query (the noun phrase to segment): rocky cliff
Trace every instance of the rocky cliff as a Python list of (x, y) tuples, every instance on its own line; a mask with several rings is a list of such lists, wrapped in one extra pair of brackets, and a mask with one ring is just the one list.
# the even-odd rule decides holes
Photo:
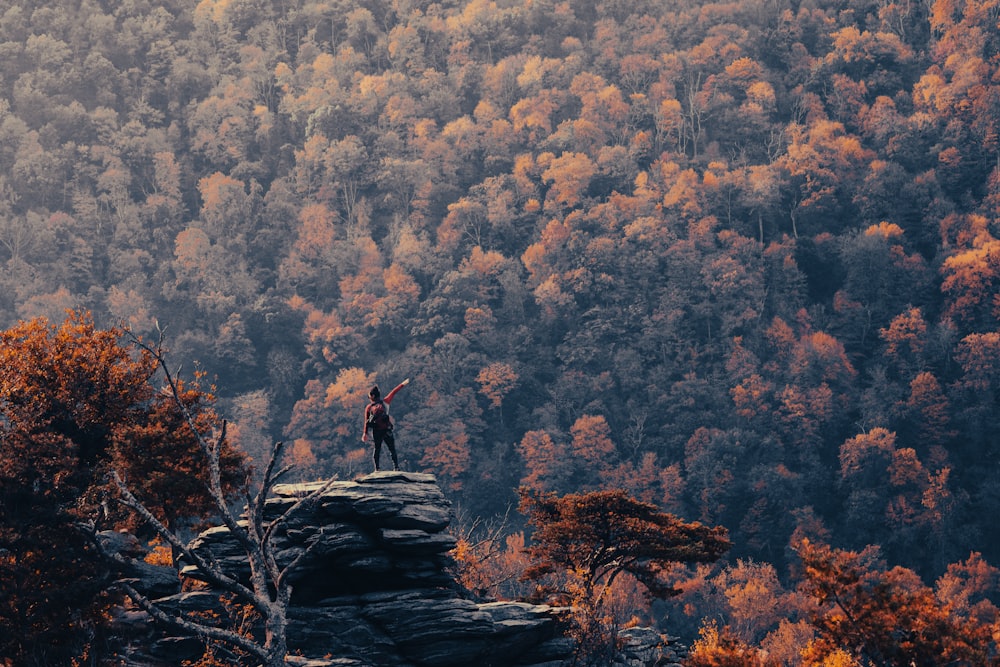
[[(279, 561), (287, 563), (308, 548), (294, 575), (288, 637), (294, 663), (306, 667), (373, 667), (387, 665), (398, 667), (554, 667), (565, 663), (573, 651), (573, 643), (561, 634), (562, 609), (516, 602), (476, 602), (465, 598), (448, 571), (455, 540), (447, 531), (451, 507), (432, 475), (403, 472), (379, 472), (350, 481), (336, 482), (311, 508), (296, 513), (276, 539)], [(199, 583), (196, 568), (182, 567), (180, 579), (173, 568), (157, 568), (137, 560), (131, 578), (166, 610), (223, 615), (233, 612), (221, 605), (219, 592)], [(132, 610), (121, 613), (121, 634), (130, 637), (129, 667), (175, 666), (202, 656), (202, 641), (155, 627), (143, 612)], [(653, 631), (633, 629), (626, 638), (621, 665), (670, 665), (677, 657)], [(248, 571), (245, 555), (226, 528), (214, 528), (200, 534), (192, 544), (233, 574)], [(316, 485), (278, 485), (267, 507), (268, 517), (276, 517)]]
[[(293, 596), (289, 616), (289, 644), (298, 664), (350, 666), (556, 666), (572, 653), (572, 644), (559, 633), (559, 609), (514, 602), (477, 603), (464, 598), (447, 570), (455, 540), (447, 531), (451, 507), (431, 475), (401, 472), (382, 472), (334, 484), (311, 509), (298, 512), (275, 541), (280, 559), (288, 562), (304, 549), (310, 550), (293, 577)], [(139, 667), (174, 665), (200, 657), (203, 647), (199, 640), (175, 635), (156, 627), (141, 611), (122, 613), (122, 632), (132, 638), (128, 665)], [(133, 578), (158, 598), (158, 606), (170, 610), (226, 615), (217, 591), (190, 584), (181, 592), (181, 580), (171, 571), (137, 563)], [(210, 554), (229, 572), (247, 571), (245, 556), (226, 528), (208, 529), (196, 538), (194, 547)], [(314, 486), (308, 485), (279, 485), (268, 503), (268, 514), (273, 518)], [(181, 578), (198, 579), (195, 567), (184, 567)]]

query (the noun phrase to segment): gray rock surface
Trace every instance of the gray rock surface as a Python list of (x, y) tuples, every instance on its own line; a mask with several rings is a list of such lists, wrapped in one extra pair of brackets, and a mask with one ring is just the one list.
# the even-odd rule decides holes
[(676, 643), (676, 638), (665, 636), (652, 628), (644, 627), (636, 627), (623, 630), (620, 634), (622, 641), (622, 648), (620, 658), (614, 663), (614, 667), (645, 667), (652, 665), (659, 667), (678, 667), (682, 659), (687, 655), (686, 651)]
[[(432, 475), (403, 472), (381, 472), (334, 484), (313, 507), (298, 512), (274, 538), (280, 562), (285, 563), (307, 551), (294, 575), (288, 634), (293, 659), (288, 663), (304, 667), (430, 667), (502, 666), (521, 667), (558, 665), (572, 654), (573, 644), (560, 635), (561, 609), (515, 602), (477, 603), (464, 598), (448, 572), (455, 540), (447, 531), (451, 507)], [(152, 626), (150, 619), (138, 611), (121, 614), (122, 635), (134, 637), (129, 666), (138, 667), (177, 665), (200, 656), (201, 643)], [(237, 577), (249, 575), (245, 555), (226, 528), (214, 528), (201, 533), (191, 544)], [(180, 592), (179, 579), (174, 591), (161, 597), (156, 604), (171, 612), (229, 613), (212, 589)], [(296, 502), (296, 498), (317, 487), (313, 484), (278, 485), (265, 513), (272, 519)], [(190, 565), (182, 567), (182, 578), (199, 579), (197, 569)], [(163, 591), (163, 576), (157, 571), (156, 587), (149, 590)]]

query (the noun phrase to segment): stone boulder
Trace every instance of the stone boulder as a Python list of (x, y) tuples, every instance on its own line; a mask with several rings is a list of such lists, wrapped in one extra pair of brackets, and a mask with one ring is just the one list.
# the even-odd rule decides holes
[(677, 643), (677, 638), (664, 635), (652, 628), (646, 627), (634, 627), (622, 631), (619, 635), (622, 640), (621, 654), (612, 667), (647, 667), (651, 665), (658, 667), (681, 667), (681, 662), (687, 655), (686, 649)]
[[(432, 475), (403, 472), (378, 472), (350, 481), (335, 482), (315, 504), (292, 515), (274, 538), (279, 564), (303, 555), (290, 581), (293, 587), (288, 629), (289, 647), (295, 655), (288, 663), (304, 667), (347, 666), (443, 667), (477, 665), (497, 667), (552, 667), (571, 657), (574, 645), (560, 633), (564, 609), (513, 602), (478, 603), (465, 598), (449, 573), (455, 538), (446, 532), (450, 519), (450, 505)], [(122, 614), (123, 635), (136, 637), (128, 664), (134, 667), (173, 665), (200, 657), (201, 643), (163, 630), (152, 631), (150, 619), (137, 611)], [(214, 528), (201, 533), (191, 545), (235, 576), (246, 578), (250, 572), (242, 550), (227, 528)], [(223, 615), (228, 613), (217, 593), (201, 583), (196, 591), (176, 591), (157, 600), (157, 605), (168, 611)], [(272, 520), (293, 505), (299, 497), (318, 487), (317, 483), (278, 485), (266, 507), (266, 516)], [(181, 568), (182, 577), (197, 581), (200, 575), (192, 564)]]

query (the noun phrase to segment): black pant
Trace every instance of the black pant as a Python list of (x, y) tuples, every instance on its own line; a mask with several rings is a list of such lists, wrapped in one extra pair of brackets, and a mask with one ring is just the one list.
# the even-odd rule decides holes
[(382, 444), (385, 443), (392, 458), (394, 469), (398, 469), (398, 462), (393, 433), (391, 429), (385, 430), (378, 430), (372, 429), (373, 445), (373, 458), (376, 471), (380, 469), (380, 459)]

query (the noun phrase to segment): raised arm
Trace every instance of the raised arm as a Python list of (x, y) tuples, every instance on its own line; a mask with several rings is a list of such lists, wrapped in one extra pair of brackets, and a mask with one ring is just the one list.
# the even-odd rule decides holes
[(382, 399), (384, 403), (389, 404), (397, 392), (410, 383), (410, 379), (406, 378), (398, 385), (394, 388)]

